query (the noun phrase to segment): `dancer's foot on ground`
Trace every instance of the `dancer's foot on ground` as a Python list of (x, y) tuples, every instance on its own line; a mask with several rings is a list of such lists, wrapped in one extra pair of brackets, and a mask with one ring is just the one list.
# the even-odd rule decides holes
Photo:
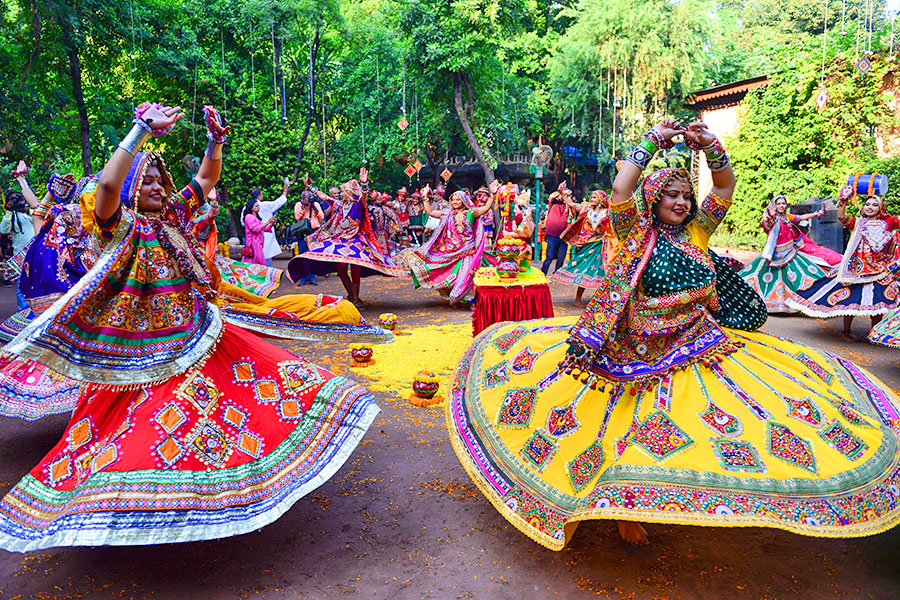
[(364, 309), (365, 305), (363, 301), (359, 298), (350, 298), (349, 300), (360, 310)]
[(849, 331), (842, 331), (840, 336), (844, 341), (853, 343), (861, 341), (861, 338)]
[(640, 523), (620, 520), (617, 524), (621, 537), (630, 544), (635, 545), (644, 545), (649, 543), (648, 538), (648, 533)]
[(587, 306), (587, 302), (583, 300), (576, 300), (573, 302), (574, 306), (578, 307), (583, 308)]

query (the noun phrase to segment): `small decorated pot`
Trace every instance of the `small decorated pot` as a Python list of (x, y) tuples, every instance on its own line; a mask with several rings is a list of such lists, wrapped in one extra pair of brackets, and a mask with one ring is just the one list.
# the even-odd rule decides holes
[(524, 243), (520, 238), (505, 237), (498, 240), (496, 254), (501, 261), (513, 261), (517, 258), (523, 247)]
[(351, 347), (351, 356), (356, 363), (366, 363), (370, 361), (374, 353), (374, 352), (370, 344), (353, 344)]
[(392, 313), (382, 313), (379, 317), (378, 325), (382, 328), (391, 331), (395, 329), (398, 320), (396, 315)]
[(514, 262), (510, 260), (502, 260), (497, 265), (496, 269), (498, 276), (502, 279), (515, 279), (518, 277), (519, 269), (518, 265)]
[(416, 396), (425, 399), (430, 399), (435, 396), (440, 386), (439, 380), (435, 373), (430, 371), (423, 370), (418, 372), (414, 379), (413, 386), (413, 390)]

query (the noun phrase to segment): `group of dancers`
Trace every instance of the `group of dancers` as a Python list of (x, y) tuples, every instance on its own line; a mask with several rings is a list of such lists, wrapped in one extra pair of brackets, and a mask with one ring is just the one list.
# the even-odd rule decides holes
[[(596, 291), (580, 317), (500, 323), (480, 333), (460, 361), (445, 407), (450, 440), (462, 464), (484, 495), (511, 524), (549, 549), (562, 549), (582, 519), (616, 519), (624, 539), (641, 544), (648, 537), (639, 522), (724, 526), (768, 526), (813, 536), (850, 537), (881, 533), (900, 521), (900, 402), (889, 388), (848, 359), (757, 332), (768, 316), (765, 302), (730, 264), (708, 250), (709, 239), (730, 206), (736, 180), (726, 150), (704, 124), (663, 120), (634, 148), (617, 175), (609, 198), (598, 192), (562, 235), (582, 249), (558, 274), (561, 279)], [(206, 107), (209, 143), (197, 175), (179, 191), (159, 154), (140, 150), (149, 139), (164, 135), (184, 116), (180, 108), (145, 103), (136, 110), (132, 128), (100, 173), (81, 185), (71, 202), (50, 205), (21, 274), (49, 282), (48, 294), (28, 292), (35, 318), (27, 319), (0, 353), (0, 414), (30, 419), (72, 412), (60, 442), (0, 500), (0, 547), (17, 552), (57, 546), (166, 543), (224, 537), (259, 529), (336, 473), (380, 411), (366, 389), (260, 337), (391, 342), (391, 333), (366, 325), (353, 303), (323, 296), (290, 295), (270, 300), (226, 281), (196, 234), (197, 215), (222, 171), (222, 146), (229, 132), (214, 109)], [(397, 265), (374, 235), (366, 206), (368, 172), (361, 168), (358, 178), (341, 185), (330, 216), (290, 265), (291, 275), (336, 270), (353, 301), (359, 299), (359, 278), (372, 272), (399, 277), (411, 271), (417, 283), (462, 298), (472, 271), (486, 257), (486, 216), (495, 204), (503, 216), (495, 238), (532, 236), (533, 224), (527, 200), (513, 188), (492, 183), (479, 202), (463, 192), (452, 193), (444, 209), (423, 201), (424, 214), (439, 221), (427, 243), (407, 254), (407, 269)], [(872, 277), (897, 223), (865, 208), (861, 217), (844, 221), (858, 233), (852, 259), (839, 262), (836, 276), (801, 265), (820, 288), (888, 300), (890, 282)], [(714, 180), (711, 192), (700, 202), (684, 169), (667, 168), (642, 176), (654, 154), (678, 137), (706, 156)], [(775, 235), (771, 256), (784, 259), (790, 220), (776, 205), (765, 224), (787, 230)]]

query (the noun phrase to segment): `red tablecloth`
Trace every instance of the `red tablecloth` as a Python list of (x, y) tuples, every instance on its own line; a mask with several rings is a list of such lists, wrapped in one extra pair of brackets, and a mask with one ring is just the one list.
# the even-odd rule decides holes
[(473, 337), (477, 335), (492, 324), (503, 321), (517, 321), (542, 318), (550, 318), (554, 316), (550, 291), (548, 284), (521, 286), (476, 286), (476, 300), (473, 315)]

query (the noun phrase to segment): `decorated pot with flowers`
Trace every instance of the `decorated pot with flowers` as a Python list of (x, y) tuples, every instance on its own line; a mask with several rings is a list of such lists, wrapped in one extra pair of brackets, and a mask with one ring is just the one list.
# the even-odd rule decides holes
[(501, 260), (496, 267), (497, 274), (502, 279), (510, 280), (518, 278), (519, 269), (518, 264), (511, 260)]
[(392, 331), (395, 329), (398, 319), (396, 315), (392, 313), (382, 313), (379, 317), (378, 325), (382, 328), (388, 330)]
[(430, 399), (435, 396), (440, 386), (439, 379), (433, 371), (421, 370), (415, 375), (413, 385), (413, 390), (416, 396), (426, 399)]
[(516, 259), (523, 248), (524, 244), (523, 240), (519, 238), (509, 237), (504, 237), (497, 241), (497, 248), (496, 252), (498, 257), (501, 261), (505, 260), (512, 261)]
[(371, 344), (355, 343), (350, 345), (350, 350), (351, 356), (356, 363), (366, 363), (371, 360), (374, 352)]

